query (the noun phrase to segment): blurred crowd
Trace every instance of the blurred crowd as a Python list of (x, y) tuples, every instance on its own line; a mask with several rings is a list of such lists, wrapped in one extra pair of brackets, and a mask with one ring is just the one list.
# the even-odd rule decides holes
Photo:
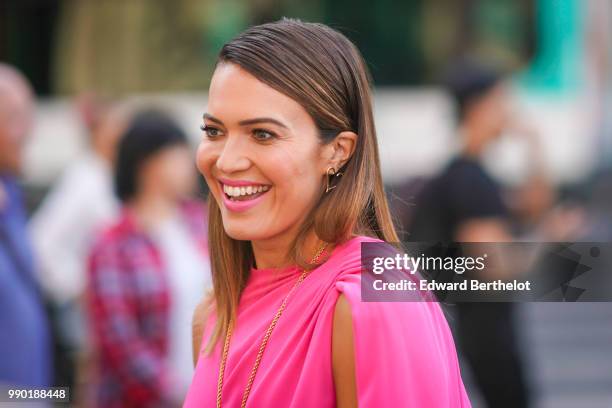
[[(586, 209), (557, 207), (558, 214), (552, 215), (553, 207), (557, 206), (556, 191), (542, 167), (542, 152), (532, 126), (512, 110), (509, 83), (502, 73), (480, 62), (465, 59), (454, 62), (445, 75), (444, 83), (455, 104), (456, 110), (456, 130), (459, 148), (442, 170), (428, 178), (410, 179), (397, 186), (390, 186), (392, 205), (400, 223), (404, 242), (509, 242), (526, 240), (535, 242), (574, 241), (584, 238)], [(524, 366), (524, 357), (518, 340), (516, 318), (516, 304), (509, 302), (459, 302), (455, 304), (442, 303), (452, 317), (450, 321), (459, 347), (471, 370), (475, 383), (487, 407), (530, 407), (530, 392)], [(530, 159), (526, 178), (511, 190), (505, 188), (490, 175), (482, 160), (488, 148), (498, 140), (505, 132), (528, 140)], [(520, 277), (521, 269), (499, 272), (501, 265), (493, 266), (489, 264), (481, 279)]]
[(191, 324), (193, 310), (211, 285), (206, 233), (206, 206), (198, 187), (192, 149), (182, 129), (170, 115), (156, 108), (130, 110), (119, 102), (88, 95), (75, 101), (87, 130), (88, 148), (67, 168), (31, 217), (27, 219), (19, 184), (24, 146), (33, 117), (34, 99), (28, 80), (14, 68), (3, 64), (0, 68), (0, 273), (0, 356), (0, 385), (5, 386), (69, 386), (76, 405), (108, 407), (119, 406), (180, 406), (192, 377)]

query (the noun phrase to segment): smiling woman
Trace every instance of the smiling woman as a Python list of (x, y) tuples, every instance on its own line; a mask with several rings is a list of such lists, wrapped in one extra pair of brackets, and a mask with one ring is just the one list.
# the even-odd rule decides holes
[(371, 241), (397, 242), (383, 189), (371, 103), (370, 84), (365, 64), (355, 46), (343, 35), (327, 26), (286, 19), (249, 29), (223, 47), (210, 85), (208, 104), (202, 125), (203, 135), (197, 154), (197, 165), (210, 188), (209, 236), (214, 288), (211, 298), (205, 299), (194, 315), (194, 347), (197, 366), (185, 407), (224, 406), (330, 407), (335, 406), (470, 406), (460, 377), (455, 349), (446, 321), (436, 303), (365, 303), (360, 300), (361, 243)]

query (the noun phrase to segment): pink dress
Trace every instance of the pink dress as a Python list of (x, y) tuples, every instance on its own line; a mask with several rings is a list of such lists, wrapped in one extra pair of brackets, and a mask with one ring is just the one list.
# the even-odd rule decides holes
[[(379, 241), (368, 237), (356, 237), (336, 247), (328, 261), (310, 273), (289, 299), (287, 306), (269, 340), (247, 402), (248, 407), (334, 407), (336, 402), (332, 370), (332, 322), (337, 299), (342, 292), (351, 306), (353, 321), (357, 394), (359, 407), (471, 407), (461, 377), (451, 332), (439, 305), (433, 302), (361, 302), (361, 273), (360, 242)], [(253, 269), (239, 304), (237, 321), (231, 341), (225, 370), (221, 404), (225, 407), (239, 407), (246, 384), (264, 334), (283, 299), (295, 283), (301, 272), (296, 266), (280, 270)], [(201, 352), (184, 406), (188, 408), (215, 407), (216, 392), (222, 340), (211, 355), (202, 354), (216, 317), (212, 313), (205, 325)]]

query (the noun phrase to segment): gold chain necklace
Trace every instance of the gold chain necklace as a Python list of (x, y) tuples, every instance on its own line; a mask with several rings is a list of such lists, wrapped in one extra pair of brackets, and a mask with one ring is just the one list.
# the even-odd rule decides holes
[[(262, 341), (253, 367), (250, 374), (243, 396), (241, 404), (241, 408), (245, 407), (253, 382), (261, 361), (265, 349), (269, 339), (276, 325), (286, 306), (288, 299), (308, 274), (308, 270), (304, 270), (290, 291), (285, 297), (281, 305), (277, 311), (266, 332)], [(221, 396), (223, 385), (223, 381), (225, 368), (229, 350), (229, 346), (234, 322), (230, 320), (225, 339), (222, 356), (220, 364), (217, 388), (216, 408), (221, 408)], [(324, 243), (312, 259), (310, 263), (315, 264), (327, 246), (328, 244)]]

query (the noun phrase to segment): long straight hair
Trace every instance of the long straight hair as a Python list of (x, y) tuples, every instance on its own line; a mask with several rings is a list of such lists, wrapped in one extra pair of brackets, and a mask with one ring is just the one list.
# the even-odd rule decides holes
[[(218, 62), (236, 64), (262, 82), (298, 102), (312, 117), (318, 129), (321, 144), (330, 143), (341, 131), (351, 131), (357, 134), (354, 153), (340, 171), (344, 174), (335, 180), (336, 187), (325, 195), (323, 188), (318, 202), (307, 216), (293, 243), (289, 259), (304, 268), (313, 268), (305, 262), (302, 250), (307, 234), (312, 230), (320, 240), (336, 246), (356, 235), (365, 235), (378, 238), (387, 242), (399, 242), (392, 222), (382, 182), (376, 132), (373, 118), (370, 79), (367, 68), (358, 50), (344, 35), (322, 24), (301, 22), (293, 19), (283, 19), (275, 22), (252, 27), (225, 45), (220, 52)], [(254, 263), (251, 242), (232, 239), (224, 230), (219, 205), (213, 198), (209, 203), (209, 233), (213, 286), (212, 306), (216, 313), (216, 325), (205, 349), (210, 353), (224, 334), (235, 316), (240, 297)]]

